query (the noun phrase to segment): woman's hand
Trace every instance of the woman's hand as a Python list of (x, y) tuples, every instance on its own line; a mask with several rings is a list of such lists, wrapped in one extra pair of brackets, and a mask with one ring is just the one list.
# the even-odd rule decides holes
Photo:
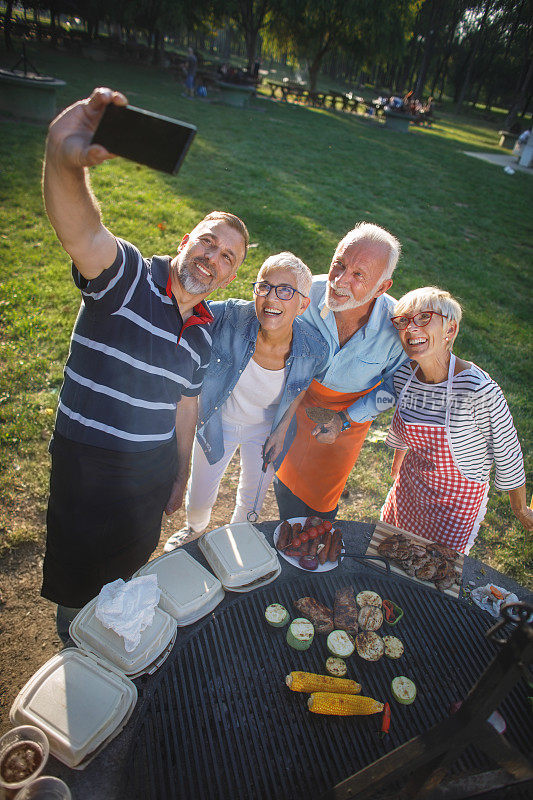
[(263, 459), (265, 464), (272, 463), (278, 458), (282, 451), (286, 433), (286, 426), (284, 426), (280, 423), (277, 428), (273, 431), (267, 439), (263, 447)]
[(516, 489), (509, 490), (509, 496), (511, 508), (516, 517), (527, 531), (533, 531), (533, 510), (527, 505), (525, 487), (525, 483), (523, 486)]
[(407, 452), (406, 450), (399, 449), (395, 449), (395, 452), (391, 469), (391, 475), (394, 481), (396, 480), (399, 474), (402, 462)]

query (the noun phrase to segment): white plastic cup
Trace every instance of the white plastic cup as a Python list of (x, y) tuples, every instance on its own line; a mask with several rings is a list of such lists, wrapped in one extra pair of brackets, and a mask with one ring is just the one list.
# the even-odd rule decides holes
[(39, 776), (36, 780), (32, 781), (17, 793), (14, 800), (71, 800), (71, 793), (67, 785), (60, 778), (49, 776)]
[[(0, 739), (0, 789), (12, 792), (18, 791), (37, 778), (44, 768), (47, 762), (49, 754), (49, 743), (47, 737), (39, 728), (29, 725), (23, 725), (12, 729)], [(5, 781), (3, 775), (5, 766), (4, 761), (9, 751), (14, 749), (17, 745), (27, 743), (36, 745), (39, 749), (41, 753), (41, 759), (37, 768), (30, 774), (26, 776), (23, 780), (11, 782)]]

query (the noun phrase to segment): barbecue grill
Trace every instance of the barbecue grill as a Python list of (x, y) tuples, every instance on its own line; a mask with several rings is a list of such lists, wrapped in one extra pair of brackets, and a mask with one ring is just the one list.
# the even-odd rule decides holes
[[(448, 716), (451, 704), (464, 698), (498, 650), (495, 644), (484, 636), (495, 620), (477, 608), (395, 575), (386, 575), (346, 558), (341, 568), (326, 574), (283, 575), (273, 584), (221, 606), (202, 621), (180, 632), (173, 653), (158, 672), (140, 707), (127, 760), (126, 797), (153, 800), (192, 798), (199, 800), (308, 800), (319, 797), (338, 783)], [(385, 631), (401, 638), (406, 653), (397, 662), (384, 657), (378, 662), (367, 662), (354, 655), (348, 660), (349, 675), (362, 683), (362, 694), (391, 703), (392, 715), (391, 731), (383, 740), (379, 735), (381, 716), (343, 718), (314, 715), (307, 710), (307, 695), (289, 691), (283, 679), (292, 669), (325, 674), (326, 637), (316, 636), (311, 649), (299, 653), (285, 643), (286, 628), (272, 628), (264, 622), (264, 609), (272, 602), (281, 602), (292, 614), (294, 599), (310, 595), (331, 608), (336, 589), (352, 585), (356, 592), (370, 588), (404, 608), (404, 617), (398, 625)], [(532, 740), (533, 726), (524, 681), (509, 694), (499, 709), (507, 722), (506, 739), (523, 754)], [(494, 763), (470, 745), (453, 767), (452, 773), (473, 774), (492, 769)], [(393, 701), (390, 689), (391, 679), (403, 674), (415, 681), (418, 692), (415, 703), (405, 707)]]

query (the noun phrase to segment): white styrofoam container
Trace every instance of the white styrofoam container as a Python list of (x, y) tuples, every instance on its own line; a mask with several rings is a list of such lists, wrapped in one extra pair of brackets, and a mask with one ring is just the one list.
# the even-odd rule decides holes
[(281, 567), (276, 552), (268, 543), (264, 535), (249, 522), (230, 524), (206, 533), (198, 540), (198, 544), (208, 562), (225, 589), (235, 592), (246, 592), (272, 582), (280, 575)]
[(156, 605), (152, 624), (142, 631), (139, 645), (131, 652), (126, 651), (123, 637), (105, 627), (97, 618), (95, 613), (98, 596), (85, 605), (72, 622), (69, 631), (71, 639), (81, 648), (107, 660), (117, 667), (128, 676), (133, 678), (152, 671), (156, 661), (158, 667), (164, 659), (158, 660), (161, 655), (168, 655), (167, 648), (175, 637), (177, 629), (176, 620)]
[(108, 663), (104, 665), (92, 655), (75, 648), (67, 648), (49, 660), (32, 676), (19, 693), (10, 709), (10, 719), (13, 724), (34, 724), (47, 735), (51, 753), (63, 763), (74, 769), (81, 769), (113, 738), (122, 730), (132, 713), (137, 700), (137, 689), (131, 680)]
[(139, 645), (129, 654), (125, 648), (124, 639), (113, 631), (104, 627), (95, 615), (97, 597), (82, 608), (71, 624), (69, 634), (79, 649), (67, 648), (44, 664), (21, 689), (10, 710), (10, 720), (15, 724), (34, 724), (45, 732), (49, 740), (51, 753), (63, 763), (74, 769), (82, 769), (122, 730), (132, 713), (137, 700), (137, 689), (130, 678), (155, 671), (170, 653), (178, 631), (176, 620), (160, 608), (156, 607), (152, 624), (142, 632)]
[(161, 594), (159, 606), (177, 620), (177, 626), (185, 626), (194, 623), (208, 614), (221, 602), (225, 595), (221, 582), (181, 547), (150, 561), (138, 570), (134, 577), (156, 574)]

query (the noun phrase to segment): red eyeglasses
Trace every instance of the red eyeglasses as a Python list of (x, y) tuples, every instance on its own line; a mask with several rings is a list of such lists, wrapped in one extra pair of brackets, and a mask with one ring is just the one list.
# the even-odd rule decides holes
[(418, 327), (423, 327), (429, 324), (434, 314), (438, 315), (444, 318), (448, 317), (439, 312), (430, 310), (432, 311), (421, 311), (412, 316), (404, 315), (396, 316), (391, 318), (391, 322), (397, 330), (402, 330), (408, 327), (410, 321), (413, 321), (414, 325)]

